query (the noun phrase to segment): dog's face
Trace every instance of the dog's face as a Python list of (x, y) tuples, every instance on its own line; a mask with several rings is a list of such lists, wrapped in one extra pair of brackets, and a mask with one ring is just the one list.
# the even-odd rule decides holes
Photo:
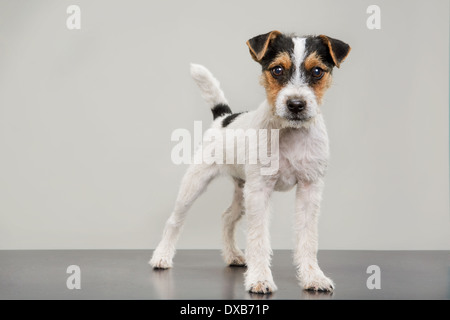
[(339, 67), (350, 51), (350, 46), (342, 41), (322, 35), (318, 36), (297, 37), (284, 35), (278, 31), (274, 31), (254, 37), (247, 41), (251, 56), (256, 61), (262, 65), (261, 83), (265, 87), (268, 101), (272, 108), (273, 114), (285, 120), (287, 126), (297, 127), (312, 119), (318, 114), (323, 95), (332, 82), (332, 71), (335, 66)]

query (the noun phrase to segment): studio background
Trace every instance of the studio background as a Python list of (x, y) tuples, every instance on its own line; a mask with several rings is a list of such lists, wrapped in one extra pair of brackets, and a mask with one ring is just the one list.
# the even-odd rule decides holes
[[(189, 74), (189, 62), (204, 64), (219, 79), (234, 112), (255, 109), (264, 98), (264, 90), (259, 84), (260, 66), (251, 59), (245, 42), (253, 36), (273, 30), (303, 34), (324, 34), (348, 42), (353, 49), (342, 67), (334, 70), (334, 83), (325, 96), (323, 111), (330, 138), (331, 158), (324, 191), (319, 230), (320, 249), (358, 249), (379, 250), (450, 249), (449, 178), (449, 112), (449, 3), (445, 1), (266, 1), (45, 1), (10, 1), (0, 0), (0, 249), (152, 249), (157, 245), (165, 222), (173, 207), (185, 166), (172, 164), (171, 151), (175, 144), (170, 138), (174, 129), (185, 128), (192, 132), (196, 120), (202, 121), (205, 130), (213, 118)], [(221, 214), (231, 202), (233, 187), (229, 179), (221, 178), (213, 182), (191, 209), (178, 245), (180, 249), (221, 249)], [(291, 249), (293, 234), (294, 191), (273, 194), (271, 236), (273, 249)], [(67, 7), (73, 3), (81, 7), (81, 30), (67, 30)], [(368, 30), (366, 7), (376, 3), (381, 9), (381, 30)], [(245, 220), (238, 231), (239, 245), (245, 246)]]

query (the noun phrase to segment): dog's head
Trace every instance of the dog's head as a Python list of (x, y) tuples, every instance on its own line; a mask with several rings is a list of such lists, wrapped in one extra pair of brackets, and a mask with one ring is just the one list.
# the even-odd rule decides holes
[(350, 46), (342, 41), (324, 35), (300, 37), (285, 35), (278, 31), (273, 31), (255, 37), (247, 41), (250, 53), (253, 59), (262, 65), (261, 83), (265, 87), (268, 101), (272, 108), (272, 113), (286, 121), (285, 125), (297, 127), (312, 119), (318, 114), (323, 95), (331, 83), (333, 67), (339, 67), (350, 52)]

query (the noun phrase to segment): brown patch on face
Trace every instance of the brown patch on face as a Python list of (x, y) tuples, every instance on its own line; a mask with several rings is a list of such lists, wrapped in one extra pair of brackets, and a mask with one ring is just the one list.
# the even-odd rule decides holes
[(272, 75), (270, 71), (271, 70), (264, 70), (263, 73), (261, 77), (261, 83), (264, 87), (266, 91), (267, 98), (269, 103), (272, 107), (274, 110), (275, 106), (275, 103), (277, 96), (279, 92), (283, 87)]
[(305, 68), (308, 72), (309, 71), (314, 67), (319, 67), (323, 69), (324, 70), (328, 70), (328, 69), (324, 63), (322, 61), (320, 57), (316, 51), (313, 51), (304, 61)]
[(282, 66), (285, 70), (289, 70), (291, 68), (292, 64), (292, 62), (290, 56), (287, 52), (280, 52), (272, 62), (270, 63), (269, 68), (270, 69), (276, 66)]
[(332, 81), (332, 77), (330, 73), (329, 72), (325, 72), (322, 78), (316, 83), (312, 86), (314, 92), (318, 103), (321, 104), (323, 96), (326, 91), (330, 86)]
[(275, 102), (279, 92), (283, 87), (282, 81), (280, 78), (276, 78), (272, 75), (270, 70), (276, 66), (282, 66), (286, 75), (292, 67), (292, 61), (290, 55), (286, 52), (280, 52), (275, 58), (269, 65), (268, 70), (263, 71), (261, 78), (261, 84), (264, 86), (269, 104), (271, 105), (274, 110), (275, 106)]
[(312, 87), (318, 102), (320, 104), (322, 101), (323, 96), (325, 92), (331, 85), (332, 77), (327, 66), (323, 62), (317, 52), (313, 52), (305, 59), (304, 64), (306, 72), (311, 72), (312, 68), (318, 67), (324, 70), (324, 74), (321, 79), (312, 84), (311, 88)]

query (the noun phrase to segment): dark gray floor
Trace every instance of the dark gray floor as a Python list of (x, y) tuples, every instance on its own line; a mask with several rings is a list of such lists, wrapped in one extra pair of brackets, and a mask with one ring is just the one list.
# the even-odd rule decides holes
[[(147, 263), (152, 253), (150, 250), (76, 250), (72, 251), (0, 251), (0, 299), (450, 299), (450, 251), (319, 251), (319, 262), (323, 271), (335, 281), (336, 288), (333, 294), (321, 293), (312, 293), (301, 290), (296, 279), (290, 251), (275, 251), (273, 258), (273, 275), (279, 290), (271, 295), (256, 295), (245, 292), (243, 285), (243, 274), (246, 268), (226, 267), (221, 259), (220, 252), (216, 250), (179, 250), (174, 260), (175, 266), (170, 270), (152, 270)], [(66, 272), (68, 265), (78, 265), (81, 270), (81, 290), (69, 290), (66, 285), (66, 281), (69, 276)], [(366, 283), (367, 279), (370, 275), (365, 272), (370, 265), (378, 265), (381, 271), (381, 289), (368, 290)]]

